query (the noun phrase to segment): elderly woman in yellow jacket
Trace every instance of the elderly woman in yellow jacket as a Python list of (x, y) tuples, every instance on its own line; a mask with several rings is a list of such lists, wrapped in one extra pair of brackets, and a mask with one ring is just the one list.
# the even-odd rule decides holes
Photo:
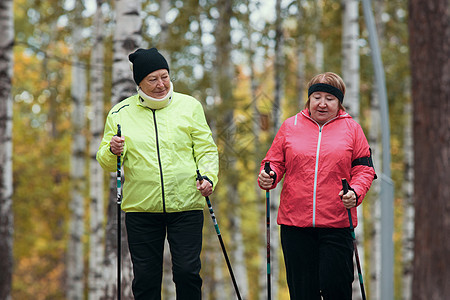
[[(209, 196), (218, 180), (218, 152), (204, 114), (201, 103), (191, 96), (174, 92), (166, 59), (154, 48), (149, 49), (138, 49), (128, 57), (132, 64), (133, 78), (138, 86), (138, 93), (122, 101), (112, 108), (107, 117), (103, 139), (97, 154), (97, 160), (106, 171), (115, 172), (117, 155), (122, 155), (125, 181), (123, 185), (122, 209), (124, 212), (134, 276), (132, 288), (135, 299), (161, 299), (162, 270), (164, 241), (167, 235), (173, 262), (173, 279), (176, 285), (177, 299), (201, 299), (201, 290), (202, 280), (199, 274), (201, 266), (200, 255), (202, 244), (203, 210), (205, 203), (204, 197)], [(205, 179), (201, 183), (196, 181), (196, 172), (198, 168)], [(117, 124), (121, 124), (122, 136), (116, 136)]]

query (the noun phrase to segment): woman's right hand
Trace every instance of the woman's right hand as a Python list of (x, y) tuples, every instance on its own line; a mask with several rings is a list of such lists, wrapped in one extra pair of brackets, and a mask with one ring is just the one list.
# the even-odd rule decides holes
[(122, 135), (121, 137), (117, 136), (113, 136), (111, 139), (110, 144), (110, 148), (111, 152), (115, 155), (119, 155), (123, 152), (124, 148), (124, 141), (125, 139)]
[(259, 184), (261, 188), (266, 190), (271, 189), (274, 183), (274, 178), (275, 172), (273, 171), (268, 172), (271, 174), (267, 174), (263, 169), (260, 173), (258, 177)]

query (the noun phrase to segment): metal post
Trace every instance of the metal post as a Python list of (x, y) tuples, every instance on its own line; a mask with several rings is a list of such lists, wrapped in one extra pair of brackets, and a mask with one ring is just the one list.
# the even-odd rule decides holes
[(369, 35), (369, 42), (371, 49), (371, 53), (375, 76), (377, 92), (380, 102), (381, 118), (382, 140), (382, 172), (380, 176), (381, 182), (381, 190), (380, 194), (381, 202), (381, 256), (380, 299), (387, 300), (392, 300), (393, 296), (394, 276), (393, 277), (394, 256), (393, 233), (393, 209), (394, 187), (391, 177), (390, 160), (391, 162), (390, 151), (390, 127), (387, 96), (384, 71), (378, 43), (378, 39), (370, 0), (362, 0), (364, 17)]

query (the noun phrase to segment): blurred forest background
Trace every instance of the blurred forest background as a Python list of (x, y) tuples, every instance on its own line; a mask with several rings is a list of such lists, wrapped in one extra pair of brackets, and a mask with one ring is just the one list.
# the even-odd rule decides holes
[[(349, 112), (362, 126), (373, 150), (376, 172), (381, 175), (382, 158), (380, 104), (375, 81), (368, 34), (360, 1), (352, 0), (184, 0), (115, 0), (0, 0), (0, 36), (1, 166), (2, 176), (0, 228), (0, 299), (116, 299), (116, 209), (115, 174), (105, 174), (95, 160), (106, 114), (112, 105), (136, 92), (127, 56), (137, 48), (156, 47), (168, 58), (175, 90), (195, 96), (203, 105), (220, 152), (220, 181), (211, 199), (241, 293), (245, 299), (266, 299), (265, 196), (256, 183), (260, 163), (282, 121), (300, 111), (306, 99), (305, 84), (316, 73), (331, 71), (342, 75), (348, 89), (344, 103)], [(450, 182), (447, 175), (450, 153), (449, 89), (450, 85), (450, 53), (449, 0), (372, 0), (372, 6), (384, 68), (389, 106), (391, 177), (394, 188), (392, 250), (392, 299), (445, 299), (450, 297), (449, 255), (450, 251)], [(358, 212), (360, 221), (356, 232), (368, 299), (382, 299), (380, 232), (380, 180), (376, 180)], [(205, 209), (204, 243), (202, 255), (203, 299), (235, 299), (234, 291), (209, 214)], [(289, 299), (276, 222), (277, 192), (272, 192), (272, 286), (274, 299)], [(125, 232), (122, 227), (122, 299), (131, 299), (131, 263), (128, 256)], [(164, 300), (175, 299), (170, 270), (170, 257), (165, 257)], [(358, 283), (354, 280), (354, 299), (360, 299)]]

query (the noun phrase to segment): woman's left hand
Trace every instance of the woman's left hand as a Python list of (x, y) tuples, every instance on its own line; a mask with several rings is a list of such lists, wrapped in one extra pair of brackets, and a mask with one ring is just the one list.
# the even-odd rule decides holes
[(202, 196), (207, 197), (212, 194), (213, 190), (212, 189), (212, 184), (207, 180), (202, 180), (200, 184), (200, 181), (197, 181), (197, 189), (201, 192)]
[(349, 209), (355, 207), (357, 203), (356, 202), (356, 194), (351, 190), (348, 191), (344, 196), (343, 191), (342, 189), (339, 194), (346, 209)]

